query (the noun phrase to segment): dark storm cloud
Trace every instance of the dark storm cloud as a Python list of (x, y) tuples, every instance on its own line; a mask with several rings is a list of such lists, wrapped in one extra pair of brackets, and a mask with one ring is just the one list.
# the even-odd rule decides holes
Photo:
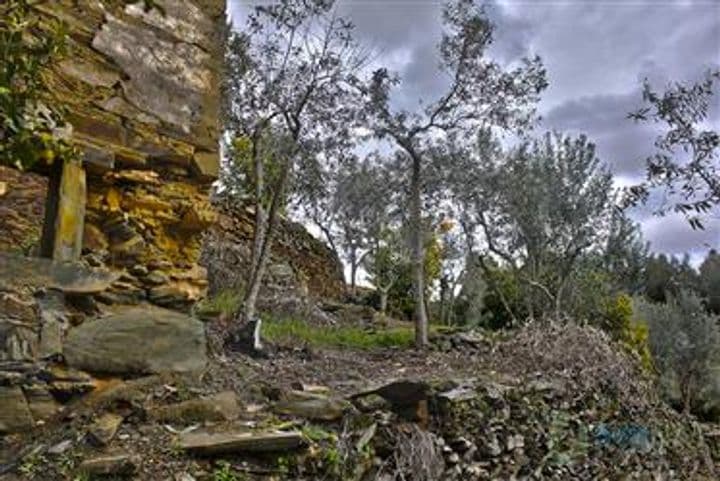
[(575, 134), (586, 133), (597, 146), (599, 156), (612, 170), (615, 174), (626, 180), (638, 181), (645, 163), (644, 159), (653, 152), (653, 140), (660, 132), (651, 125), (633, 122), (627, 118), (628, 112), (641, 105), (641, 95), (639, 89), (624, 95), (597, 95), (568, 100), (549, 111), (544, 118), (543, 126), (547, 128)]
[(651, 246), (655, 251), (668, 253), (677, 256), (687, 253), (691, 254), (694, 263), (699, 263), (710, 248), (717, 248), (720, 241), (720, 222), (716, 219), (707, 221), (704, 230), (693, 230), (689, 228), (686, 219), (679, 215), (669, 215), (671, 216), (659, 217), (655, 216), (647, 218), (643, 223), (645, 234), (651, 241)]
[[(487, 3), (489, 15), (496, 25), (495, 40), (490, 50), (493, 57), (502, 63), (510, 63), (522, 56), (539, 54), (544, 60), (550, 83), (539, 108), (545, 119), (541, 128), (586, 133), (598, 146), (599, 154), (613, 170), (624, 185), (637, 180), (643, 175), (644, 158), (652, 152), (652, 143), (657, 133), (650, 126), (633, 124), (625, 115), (641, 102), (640, 83), (646, 77), (660, 89), (669, 81), (694, 79), (710, 67), (720, 65), (720, 0), (683, 1), (661, 0), (504, 0), (492, 0)], [(420, 98), (430, 102), (442, 94), (445, 80), (437, 74), (437, 45), (441, 32), (440, 17), (442, 2), (433, 0), (348, 0), (338, 2), (339, 10), (355, 23), (358, 37), (377, 53), (377, 62), (400, 74), (404, 81), (394, 100), (397, 106), (414, 107)], [(720, 244), (720, 235), (716, 228), (701, 236), (692, 233), (682, 219), (664, 219), (648, 216), (646, 212), (638, 214), (654, 247), (674, 253), (701, 248), (706, 241)], [(237, 0), (229, 0), (231, 10), (238, 19), (248, 4)], [(713, 108), (712, 118), (716, 128), (720, 127), (720, 105), (719, 101)]]

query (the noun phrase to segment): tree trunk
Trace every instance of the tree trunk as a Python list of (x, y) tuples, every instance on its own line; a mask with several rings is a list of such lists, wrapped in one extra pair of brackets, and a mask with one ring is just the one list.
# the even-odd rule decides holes
[(447, 283), (446, 278), (447, 277), (443, 276), (440, 281), (440, 294), (439, 317), (439, 322), (442, 324), (447, 324), (446, 307)]
[[(243, 301), (242, 314), (236, 321), (239, 325), (236, 329), (246, 323), (252, 322), (255, 318), (257, 313), (257, 302), (269, 256), (269, 251), (278, 219), (279, 211), (289, 174), (289, 166), (287, 162), (282, 167), (282, 173), (275, 187), (267, 216), (261, 206), (262, 198), (256, 203), (256, 222), (260, 221), (260, 225), (256, 223), (254, 231), (253, 256), (249, 280)], [(255, 349), (260, 349), (260, 324), (258, 323), (254, 338)]]
[(357, 269), (358, 265), (356, 247), (352, 247), (350, 254), (350, 270), (351, 268), (350, 277), (350, 288), (351, 296), (355, 297), (356, 293), (356, 281)]
[(379, 289), (380, 297), (380, 312), (383, 316), (386, 314), (388, 301), (388, 289), (382, 288)]
[(413, 276), (413, 283), (415, 303), (415, 343), (418, 348), (428, 346), (428, 322), (425, 301), (424, 251), (424, 241), (422, 221), (422, 201), (421, 196), (422, 192), (421, 179), (421, 159), (416, 155), (412, 155), (412, 167), (410, 211)]

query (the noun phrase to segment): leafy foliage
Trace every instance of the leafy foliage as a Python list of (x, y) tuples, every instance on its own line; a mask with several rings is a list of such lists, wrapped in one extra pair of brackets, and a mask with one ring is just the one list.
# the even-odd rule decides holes
[(662, 215), (670, 210), (684, 214), (693, 229), (703, 228), (703, 217), (720, 204), (720, 168), (717, 155), (720, 148), (720, 133), (704, 126), (715, 91), (720, 80), (720, 70), (708, 71), (703, 79), (693, 84), (674, 83), (664, 92), (660, 93), (646, 80), (643, 85), (643, 100), (646, 105), (628, 116), (634, 120), (661, 124), (666, 130), (655, 142), (657, 152), (647, 159), (647, 182), (631, 187), (627, 201), (629, 205), (641, 201), (647, 201), (651, 190), (663, 187), (669, 195), (670, 202), (660, 206), (656, 211)]
[(487, 248), (486, 256), (495, 259), (511, 270), (523, 292), (528, 315), (535, 317), (551, 312), (559, 314), (573, 287), (570, 279), (583, 257), (603, 250), (613, 217), (613, 200), (612, 177), (595, 154), (595, 146), (584, 136), (573, 138), (555, 133), (548, 133), (541, 140), (525, 143), (507, 155), (482, 155), (482, 162), (470, 170), (471, 179), (475, 181), (476, 193), (467, 194), (463, 185), (451, 184), (459, 191), (456, 197), (466, 211), (468, 230), (473, 232), (476, 225), (481, 228)]
[(68, 158), (74, 154), (71, 145), (60, 137), (60, 130), (64, 125), (62, 112), (52, 106), (46, 80), (47, 70), (64, 52), (67, 33), (62, 23), (42, 21), (28, 0), (9, 0), (0, 4), (0, 51), (4, 53), (0, 66), (0, 164), (9, 165), (22, 169), (28, 169), (41, 162), (50, 164), (57, 158)]
[(720, 254), (715, 250), (710, 250), (699, 269), (699, 290), (707, 301), (707, 308), (715, 314), (720, 314)]
[(249, 14), (245, 31), (230, 36), (226, 58), (226, 68), (224, 117), (229, 139), (243, 139), (244, 145), (239, 149), (242, 159), (239, 180), (249, 186), (250, 199), (255, 211), (252, 256), (242, 314), (247, 319), (254, 318), (258, 293), (266, 267), (269, 250), (279, 213), (292, 193), (295, 178), (315, 175), (322, 170), (324, 163), (331, 162), (350, 148), (353, 142), (352, 127), (357, 124), (358, 82), (357, 76), (365, 61), (365, 56), (353, 38), (351, 23), (333, 13), (333, 0), (284, 0), (273, 4), (258, 4)]
[(657, 366), (665, 378), (678, 387), (685, 412), (689, 411), (697, 402), (703, 389), (711, 379), (713, 368), (720, 359), (720, 329), (717, 316), (707, 313), (699, 296), (682, 290), (679, 295), (669, 299), (666, 304), (653, 303), (641, 301), (637, 303), (639, 318), (648, 324), (650, 333), (649, 337), (650, 347)]
[(413, 110), (395, 109), (391, 101), (393, 87), (400, 83), (400, 78), (383, 68), (376, 70), (366, 88), (368, 98), (367, 113), (370, 128), (376, 138), (388, 140), (398, 149), (398, 157), (409, 180), (408, 205), (409, 223), (412, 227), (410, 244), (413, 264), (413, 286), (418, 345), (427, 344), (427, 318), (423, 269), (424, 259), (424, 243), (423, 204), (427, 191), (427, 171), (432, 159), (442, 158), (444, 169), (453, 169), (455, 154), (477, 129), (493, 126), (509, 129), (524, 129), (535, 120), (535, 105), (540, 93), (547, 85), (544, 68), (539, 58), (523, 59), (521, 67), (506, 70), (486, 56), (487, 50), (492, 41), (494, 28), (483, 7), (473, 0), (457, 0), (448, 3), (443, 10), (444, 31), (438, 47), (441, 59), (439, 69), (450, 81), (447, 89), (436, 100), (426, 103), (420, 102), (418, 108)]

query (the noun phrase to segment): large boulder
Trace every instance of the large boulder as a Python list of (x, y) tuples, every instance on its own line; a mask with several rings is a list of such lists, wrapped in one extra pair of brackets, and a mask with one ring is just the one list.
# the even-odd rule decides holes
[(64, 346), (64, 356), (70, 366), (90, 372), (125, 375), (171, 372), (188, 372), (202, 369), (206, 363), (206, 344), (204, 328), (201, 322), (183, 314), (159, 308), (144, 306), (125, 309), (107, 317), (86, 323), (70, 331)]

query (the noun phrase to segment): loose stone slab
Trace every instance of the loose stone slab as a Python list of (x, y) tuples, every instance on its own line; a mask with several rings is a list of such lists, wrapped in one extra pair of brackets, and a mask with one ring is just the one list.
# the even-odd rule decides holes
[(301, 432), (291, 431), (293, 432), (277, 432), (263, 433), (241, 432), (207, 433), (188, 433), (180, 436), (180, 445), (182, 449), (196, 454), (209, 456), (242, 452), (265, 453), (298, 449), (304, 446), (305, 442)]
[(124, 453), (105, 455), (89, 459), (82, 462), (79, 467), (79, 471), (88, 475), (101, 476), (127, 476), (132, 474), (136, 471), (139, 460), (134, 457)]
[(230, 391), (225, 391), (206, 398), (193, 399), (165, 406), (159, 406), (151, 409), (149, 412), (150, 417), (157, 421), (175, 423), (210, 422), (217, 421), (229, 421), (238, 418), (241, 410), (234, 392)]
[(316, 421), (334, 421), (342, 418), (344, 411), (350, 407), (349, 403), (339, 400), (327, 398), (309, 398), (307, 399), (294, 399), (281, 401), (276, 404), (274, 410), (279, 413), (303, 418)]
[(90, 372), (125, 375), (140, 374), (151, 374), (169, 372), (191, 372), (201, 370), (207, 363), (205, 332), (203, 324), (187, 315), (163, 309), (148, 307), (136, 307), (122, 310), (116, 314), (93, 321), (89, 321), (78, 327), (71, 330), (64, 345), (64, 356), (69, 366)]
[(123, 417), (112, 413), (106, 413), (96, 420), (88, 430), (88, 437), (93, 444), (100, 446), (107, 446), (114, 437), (123, 421)]

